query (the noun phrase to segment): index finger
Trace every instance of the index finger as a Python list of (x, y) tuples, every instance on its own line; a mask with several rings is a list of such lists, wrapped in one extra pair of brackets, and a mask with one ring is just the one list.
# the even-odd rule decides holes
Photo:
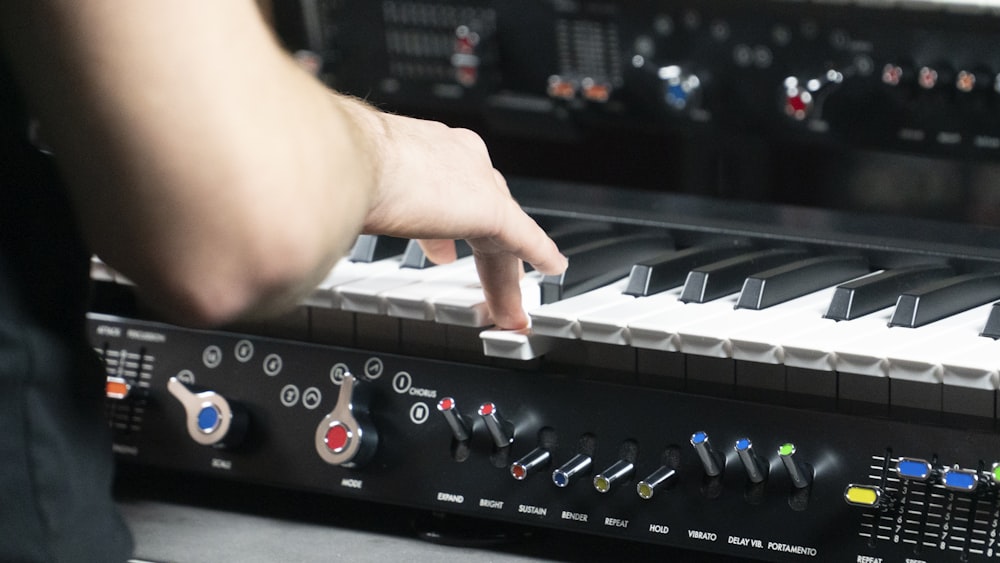
[(494, 170), (494, 175), (497, 186), (507, 195), (506, 201), (507, 207), (506, 212), (501, 214), (503, 221), (500, 231), (492, 238), (493, 242), (511, 254), (532, 265), (533, 268), (546, 275), (554, 275), (562, 273), (568, 265), (568, 260), (559, 250), (556, 244), (532, 218), (525, 213), (511, 195), (505, 179), (498, 171)]

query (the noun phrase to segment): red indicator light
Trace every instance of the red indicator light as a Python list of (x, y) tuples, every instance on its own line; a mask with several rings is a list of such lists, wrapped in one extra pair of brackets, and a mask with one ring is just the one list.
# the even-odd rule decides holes
[(897, 86), (901, 81), (903, 73), (903, 70), (899, 65), (888, 64), (883, 68), (882, 77), (882, 82), (888, 85)]
[(797, 88), (789, 89), (786, 96), (785, 111), (787, 115), (797, 120), (802, 120), (806, 118), (812, 106), (812, 95), (807, 91), (801, 90)]
[(478, 413), (482, 416), (488, 416), (493, 414), (495, 410), (495, 405), (492, 403), (484, 403), (479, 409)]
[(346, 427), (339, 423), (336, 423), (327, 430), (325, 437), (325, 441), (327, 448), (336, 453), (344, 450), (348, 444), (350, 439), (350, 433)]
[(454, 407), (454, 401), (451, 397), (447, 397), (440, 400), (438, 404), (438, 409), (442, 411), (451, 411)]
[(938, 72), (932, 68), (928, 67), (922, 67), (919, 72), (918, 78), (918, 82), (921, 87), (925, 89), (931, 89), (935, 87), (938, 81)]

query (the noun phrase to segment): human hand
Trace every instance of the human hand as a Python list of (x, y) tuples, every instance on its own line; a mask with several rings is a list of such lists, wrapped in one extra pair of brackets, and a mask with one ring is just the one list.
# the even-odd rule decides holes
[(527, 327), (529, 321), (522, 307), (519, 280), (523, 274), (522, 259), (544, 274), (557, 274), (565, 270), (567, 262), (554, 243), (512, 198), (504, 178), (493, 166), (483, 140), (470, 130), (450, 128), (440, 123), (372, 112), (364, 117), (373, 132), (377, 166), (377, 186), (363, 231), (419, 239), (430, 261), (445, 263), (455, 260), (454, 239), (466, 239), (472, 248), (477, 269), (493, 321), (498, 328), (515, 329)]

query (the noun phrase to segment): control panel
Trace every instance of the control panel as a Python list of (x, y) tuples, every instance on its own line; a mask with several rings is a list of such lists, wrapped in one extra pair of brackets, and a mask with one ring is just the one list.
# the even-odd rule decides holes
[(999, 118), (995, 110), (1000, 101), (1000, 54), (990, 47), (1000, 28), (1000, 10), (990, 2), (874, 2), (739, 1), (685, 2), (572, 0), (414, 1), (307, 0), (304, 4), (308, 46), (320, 56), (326, 79), (337, 88), (371, 100), (421, 113), (467, 115), (483, 119), (483, 129), (523, 135), (576, 138), (604, 130), (628, 129), (658, 135), (670, 132), (734, 134), (915, 152), (995, 158), (1000, 155)]
[(648, 0), (300, 0), (301, 10), (283, 17), (285, 44), (310, 56), (326, 84), (389, 110), (472, 129), (484, 138), (497, 169), (505, 175), (625, 187), (710, 197), (996, 225), (1000, 195), (1000, 89), (1000, 53), (993, 46), (1000, 31), (1000, 8), (986, 0), (875, 0), (855, 1), (759, 0), (664, 1)]
[(223, 332), (204, 332), (92, 313), (89, 321), (92, 340), (106, 367), (108, 404), (116, 454), (127, 462), (482, 518), (497, 523), (510, 522), (775, 561), (990, 561), (1000, 556), (995, 546), (1000, 519), (1000, 473), (994, 434), (922, 426), (837, 414), (693, 395), (657, 388), (656, 382), (600, 381), (550, 373), (463, 364)]

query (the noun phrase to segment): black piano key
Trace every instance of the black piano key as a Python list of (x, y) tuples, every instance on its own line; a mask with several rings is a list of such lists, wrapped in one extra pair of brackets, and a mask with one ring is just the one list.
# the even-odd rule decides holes
[(900, 294), (915, 287), (953, 275), (953, 270), (947, 266), (931, 265), (924, 265), (896, 269), (886, 270), (877, 274), (848, 282), (837, 287), (825, 317), (834, 320), (852, 320), (884, 308), (893, 305)]
[[(606, 238), (612, 231), (613, 226), (609, 223), (602, 223), (582, 221), (567, 221), (554, 224), (548, 234), (567, 255), (567, 250), (592, 244), (595, 239)], [(394, 255), (402, 254), (400, 268), (424, 269), (435, 265), (426, 256), (416, 240), (403, 239), (379, 236), (378, 239), (386, 238), (395, 241), (401, 241), (401, 247)], [(465, 240), (455, 240), (457, 259), (472, 255), (472, 250)], [(367, 240), (362, 242), (362, 238), (373, 237), (375, 235), (361, 235), (355, 245), (356, 247), (360, 244), (366, 246), (374, 244)], [(525, 265), (527, 270), (531, 270), (530, 265)], [(358, 251), (363, 252), (364, 248)]]
[[(616, 236), (613, 225), (609, 223), (601, 223), (581, 221), (566, 221), (556, 224), (547, 229), (547, 234), (557, 245), (564, 255), (569, 256), (581, 247), (586, 247), (593, 244), (595, 240), (607, 239)], [(525, 262), (524, 267), (526, 272), (532, 271), (533, 267)]]
[(599, 238), (606, 238), (613, 236), (615, 225), (611, 223), (590, 221), (584, 221), (573, 219), (563, 219), (556, 222), (539, 223), (550, 237), (559, 244), (561, 249), (565, 247), (578, 246), (584, 243), (588, 243)]
[(745, 280), (736, 307), (756, 310), (763, 309), (865, 274), (869, 272), (867, 260), (858, 256), (824, 256), (804, 259), (752, 275)]
[[(435, 266), (436, 264), (428, 259), (423, 250), (416, 240), (409, 240), (399, 267), (404, 268), (423, 269)], [(457, 258), (461, 258), (466, 257), (472, 254), (472, 250), (466, 241), (462, 240), (455, 241)]]
[(399, 255), (403, 253), (409, 243), (408, 239), (382, 235), (375, 235), (361, 234), (356, 240), (348, 257), (350, 261), (368, 263)]
[(746, 278), (755, 273), (767, 270), (788, 263), (806, 256), (806, 252), (801, 249), (786, 248), (788, 249), (774, 248), (748, 253), (693, 269), (688, 274), (679, 300), (686, 303), (704, 303), (736, 292), (740, 290)]
[(1000, 298), (1000, 273), (978, 273), (961, 275), (930, 283), (900, 295), (891, 319), (888, 325), (916, 328)]
[(991, 338), (995, 340), (1000, 339), (1000, 302), (996, 302), (991, 308), (989, 316), (981, 336)]
[(570, 261), (565, 273), (544, 276), (540, 283), (542, 305), (552, 303), (608, 284), (627, 275), (634, 264), (659, 255), (673, 247), (673, 240), (668, 234), (631, 234), (596, 241), (564, 251)]
[(609, 224), (583, 224), (583, 228), (579, 225), (567, 225), (546, 232), (565, 255), (569, 256), (580, 249), (585, 249), (594, 245), (595, 241), (616, 238), (624, 234), (614, 231)]
[(653, 259), (636, 264), (631, 269), (627, 286), (623, 293), (634, 296), (648, 296), (677, 287), (683, 284), (690, 270), (699, 266), (716, 262), (747, 250), (747, 244), (737, 242), (730, 244), (721, 243), (716, 245), (699, 246), (669, 253)]

